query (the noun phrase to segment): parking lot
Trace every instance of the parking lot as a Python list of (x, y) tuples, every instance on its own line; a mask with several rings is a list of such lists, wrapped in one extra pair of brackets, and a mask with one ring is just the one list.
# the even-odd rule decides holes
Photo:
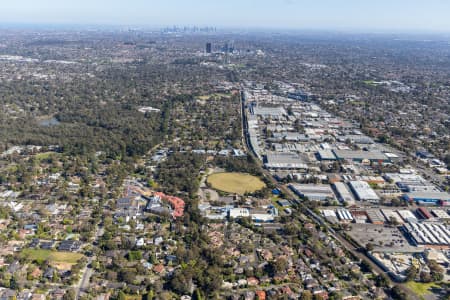
[(354, 240), (364, 247), (369, 243), (373, 245), (375, 251), (405, 252), (414, 252), (418, 250), (417, 248), (409, 244), (407, 240), (399, 229), (395, 227), (391, 227), (383, 225), (365, 224), (352, 224), (351, 227), (352, 228), (349, 234)]

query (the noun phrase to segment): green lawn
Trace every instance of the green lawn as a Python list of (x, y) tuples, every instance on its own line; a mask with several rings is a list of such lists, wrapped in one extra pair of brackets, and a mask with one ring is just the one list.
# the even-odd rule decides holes
[(50, 157), (54, 155), (56, 155), (56, 153), (54, 152), (46, 152), (42, 153), (39, 153), (35, 155), (35, 158), (41, 161), (43, 160), (47, 160)]
[(200, 96), (197, 98), (201, 100), (205, 101), (203, 100), (209, 100), (207, 99), (213, 98), (215, 99), (223, 97), (228, 98), (230, 97), (230, 94), (220, 93), (213, 93), (215, 94), (205, 95)]
[(272, 198), (271, 196), (272, 205), (273, 205), (277, 208), (279, 212), (281, 212), (285, 209), (283, 207), (279, 205), (277, 201), (280, 199), (279, 196), (273, 196)]
[(265, 187), (265, 183), (257, 177), (249, 174), (241, 173), (218, 173), (210, 175), (207, 179), (207, 181), (211, 186), (213, 188), (225, 192), (238, 194), (242, 195), (248, 192), (251, 193), (260, 190)]
[(125, 295), (125, 299), (128, 300), (142, 300), (142, 296), (140, 295)]
[(25, 257), (31, 260), (38, 260), (43, 261), (47, 260), (51, 263), (58, 264), (75, 264), (84, 256), (80, 253), (64, 252), (59, 252), (50, 250), (36, 249), (24, 249), (21, 254)]
[(406, 286), (417, 295), (419, 296), (423, 296), (431, 293), (430, 289), (435, 287), (437, 288), (441, 287), (438, 284), (434, 283), (423, 283), (415, 282), (411, 281), (406, 283)]
[(364, 84), (373, 86), (377, 86), (377, 85), (374, 80), (365, 80), (367, 81), (363, 81)]

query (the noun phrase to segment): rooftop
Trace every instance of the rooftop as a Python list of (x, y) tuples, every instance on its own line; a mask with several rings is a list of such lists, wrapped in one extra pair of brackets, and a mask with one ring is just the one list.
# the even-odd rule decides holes
[(386, 155), (380, 152), (374, 151), (351, 150), (350, 150), (333, 150), (334, 153), (338, 159), (357, 160), (364, 160), (366, 159), (372, 161), (377, 161), (379, 160), (384, 161), (388, 159)]

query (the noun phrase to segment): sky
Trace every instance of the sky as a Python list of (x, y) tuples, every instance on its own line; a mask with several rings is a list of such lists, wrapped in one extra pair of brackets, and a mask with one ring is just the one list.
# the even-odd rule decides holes
[(450, 0), (445, 0), (0, 0), (0, 23), (43, 24), (115, 25), (132, 26), (167, 26), (171, 25), (190, 26), (215, 26), (221, 28), (265, 28), (334, 30), (381, 31), (427, 31), (450, 32)]

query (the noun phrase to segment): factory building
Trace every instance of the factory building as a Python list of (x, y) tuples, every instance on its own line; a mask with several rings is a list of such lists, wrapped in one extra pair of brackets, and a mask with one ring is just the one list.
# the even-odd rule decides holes
[(373, 189), (370, 186), (367, 182), (363, 181), (350, 181), (349, 185), (352, 191), (358, 200), (363, 201), (378, 202), (380, 199)]
[(384, 224), (385, 220), (385, 219), (382, 213), (377, 209), (371, 209), (373, 210), (368, 210), (366, 211), (369, 221), (373, 224), (380, 225)]
[(450, 194), (446, 192), (409, 192), (411, 193), (406, 193), (403, 197), (405, 201), (414, 202), (425, 205), (438, 205), (443, 202), (450, 201)]
[(346, 160), (365, 164), (378, 163), (389, 163), (390, 161), (386, 155), (381, 152), (373, 151), (365, 151), (345, 150), (333, 150), (335, 155), (338, 160)]
[(397, 223), (400, 224), (404, 224), (404, 222), (398, 213), (392, 210), (388, 209), (381, 209), (381, 211), (385, 218), (387, 222), (391, 222), (391, 220), (393, 220)]
[(337, 159), (333, 151), (331, 150), (326, 149), (322, 150), (319, 150), (316, 155), (317, 155), (317, 158), (322, 161), (334, 161)]
[(384, 176), (389, 181), (393, 182), (404, 192), (438, 192), (437, 188), (433, 185), (427, 181), (421, 176), (416, 174), (389, 173)]
[(445, 211), (441, 209), (432, 209), (431, 212), (435, 217), (444, 221), (450, 221), (450, 215)]
[(403, 209), (405, 210), (399, 210), (397, 211), (398, 213), (405, 222), (410, 222), (414, 223), (418, 221), (417, 217), (409, 210)]
[(298, 195), (303, 198), (307, 198), (310, 200), (316, 201), (335, 200), (335, 196), (330, 186), (328, 185), (303, 184), (291, 184), (289, 187)]
[(346, 209), (338, 209), (337, 208), (336, 213), (340, 221), (344, 223), (349, 223), (353, 221), (353, 218), (350, 212)]
[(299, 156), (295, 154), (291, 153), (267, 153), (264, 164), (267, 169), (282, 169), (289, 170), (302, 169), (306, 169), (309, 167), (304, 160)]
[(341, 182), (335, 182), (333, 185), (334, 190), (336, 193), (338, 200), (342, 202), (346, 202), (350, 204), (354, 203), (355, 200), (352, 194), (345, 183)]
[(364, 135), (347, 135), (343, 136), (339, 136), (337, 139), (338, 141), (343, 142), (350, 141), (351, 143), (365, 145), (374, 144), (374, 140), (369, 137)]
[(362, 210), (351, 210), (351, 213), (355, 221), (355, 223), (366, 223), (368, 219), (368, 217), (366, 211)]
[(286, 110), (282, 107), (265, 107), (257, 106), (255, 107), (251, 107), (251, 110), (252, 114), (266, 118), (270, 117), (271, 118), (280, 118), (287, 115), (287, 114)]
[(432, 219), (433, 217), (429, 211), (424, 207), (419, 207), (416, 211), (419, 216), (424, 219)]
[(330, 209), (329, 210), (325, 209), (326, 210), (322, 210), (322, 214), (326, 220), (333, 224), (338, 223), (338, 219), (335, 211)]
[(405, 232), (408, 234), (415, 245), (433, 248), (446, 249), (450, 249), (450, 231), (443, 224), (435, 223), (409, 223), (404, 225)]

